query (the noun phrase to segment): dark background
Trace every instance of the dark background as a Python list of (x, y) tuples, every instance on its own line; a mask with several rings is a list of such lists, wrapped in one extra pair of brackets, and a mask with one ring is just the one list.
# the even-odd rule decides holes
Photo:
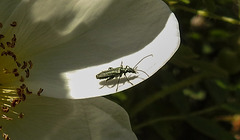
[(236, 139), (240, 140), (240, 46), (240, 23), (239, 19), (240, 13), (239, 9), (240, 5), (240, 0), (181, 0), (175, 1), (165, 0), (178, 19), (181, 36), (181, 44), (178, 50), (168, 63), (153, 76), (139, 85), (119, 93), (107, 96), (110, 99), (121, 105), (129, 114), (132, 127), (139, 140), (229, 140)]

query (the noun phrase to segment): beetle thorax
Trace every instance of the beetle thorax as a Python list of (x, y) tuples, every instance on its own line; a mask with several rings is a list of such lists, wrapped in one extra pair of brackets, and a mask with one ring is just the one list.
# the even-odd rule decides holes
[(132, 68), (128, 66), (127, 65), (124, 69), (124, 73), (136, 73), (136, 71)]

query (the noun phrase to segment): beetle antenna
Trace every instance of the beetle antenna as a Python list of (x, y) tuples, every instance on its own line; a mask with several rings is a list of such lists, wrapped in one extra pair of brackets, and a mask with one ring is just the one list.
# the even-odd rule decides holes
[(145, 71), (141, 70), (137, 70), (135, 71), (140, 71), (147, 75), (149, 77), (150, 77)]
[(134, 69), (136, 69), (137, 66), (141, 61), (150, 56), (153, 56), (153, 54), (149, 54), (151, 55), (148, 55), (142, 58), (133, 68)]

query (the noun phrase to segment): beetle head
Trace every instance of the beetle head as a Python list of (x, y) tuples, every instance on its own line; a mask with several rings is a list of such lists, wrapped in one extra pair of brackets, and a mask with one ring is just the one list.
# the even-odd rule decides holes
[(136, 73), (136, 70), (128, 66), (126, 66), (126, 68), (125, 72), (134, 73)]

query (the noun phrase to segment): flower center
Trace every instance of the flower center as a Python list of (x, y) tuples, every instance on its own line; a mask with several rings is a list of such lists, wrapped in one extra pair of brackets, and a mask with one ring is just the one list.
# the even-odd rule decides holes
[[(15, 33), (14, 35), (14, 28), (16, 28), (17, 24), (18, 23), (14, 21), (7, 26), (9, 26), (7, 31), (3, 35), (1, 32), (2, 27), (3, 29), (3, 25), (0, 21), (0, 116), (0, 120), (3, 121), (9, 121), (14, 119), (15, 118), (23, 118), (24, 114), (21, 112), (17, 112), (14, 108), (21, 103), (21, 102), (26, 100), (26, 95), (31, 94), (33, 94), (32, 93), (29, 87), (25, 84), (25, 80), (27, 80), (30, 76), (30, 72), (33, 67), (33, 64), (31, 60), (22, 60), (18, 59), (18, 54), (14, 51), (16, 47), (17, 41), (17, 37)], [(4, 139), (9, 139), (8, 135), (3, 131), (4, 127), (0, 125), (0, 131), (2, 132)], [(39, 92), (36, 94), (40, 95), (40, 93), (44, 90), (40, 88)]]

